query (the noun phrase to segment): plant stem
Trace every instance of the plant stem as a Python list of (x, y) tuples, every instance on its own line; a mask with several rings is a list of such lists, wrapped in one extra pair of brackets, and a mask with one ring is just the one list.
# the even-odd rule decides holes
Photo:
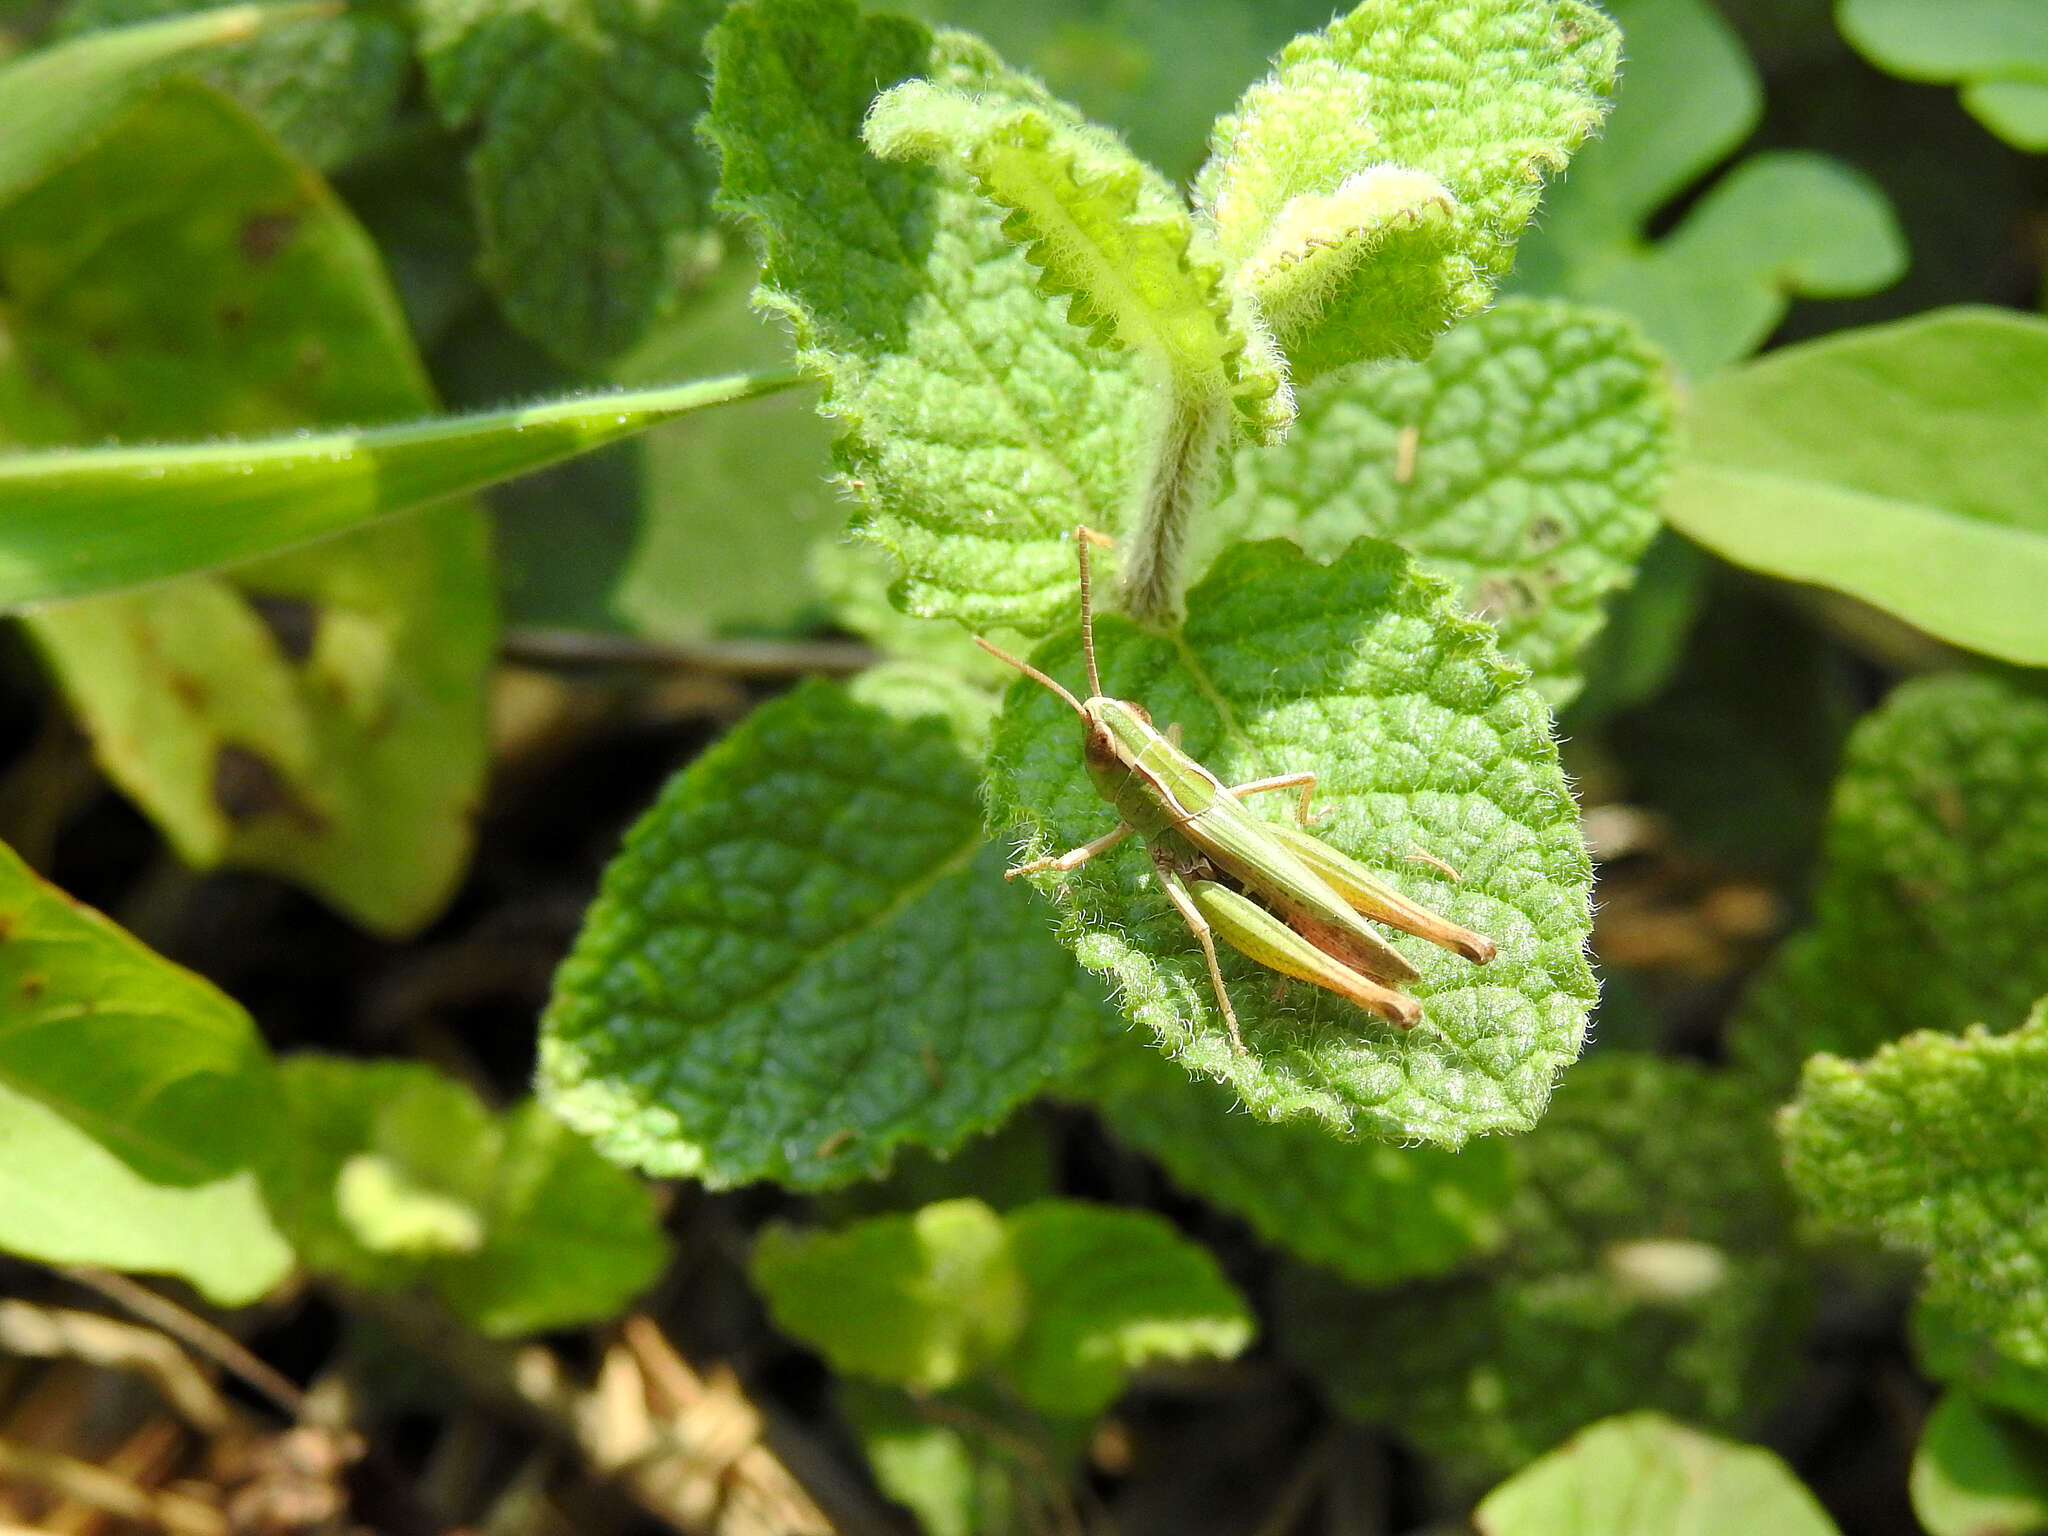
[(1229, 426), (1229, 402), (1224, 396), (1183, 394), (1176, 388), (1155, 454), (1153, 470), (1136, 525), (1126, 542), (1122, 592), (1122, 606), (1137, 623), (1152, 629), (1170, 629), (1179, 621), (1180, 566), (1188, 526), (1212, 494), (1218, 455)]

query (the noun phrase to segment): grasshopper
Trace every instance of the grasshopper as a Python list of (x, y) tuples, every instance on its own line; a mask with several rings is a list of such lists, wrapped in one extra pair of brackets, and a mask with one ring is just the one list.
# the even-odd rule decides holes
[[(975, 636), (982, 648), (1062, 698), (1083, 720), (1085, 766), (1098, 791), (1118, 812), (1118, 822), (1109, 832), (1063, 854), (1038, 859), (1006, 870), (1006, 879), (1046, 870), (1070, 871), (1138, 834), (1147, 848), (1157, 880), (1203, 949), (1212, 986), (1236, 1053), (1246, 1052), (1219, 964), (1215, 937), (1270, 970), (1329, 990), (1405, 1030), (1421, 1020), (1421, 1003), (1398, 989), (1421, 974), (1365, 921), (1367, 917), (1444, 947), (1477, 964), (1496, 954), (1494, 943), (1405, 897), (1362, 866), (1306, 831), (1317, 774), (1300, 770), (1229, 787), (1180, 749), (1178, 725), (1157, 731), (1143, 705), (1102, 694), (1092, 628), (1089, 545), (1110, 541), (1085, 527), (1077, 529), (1083, 652), (1090, 692), (1085, 701), (1028, 663)], [(1298, 788), (1297, 827), (1254, 818), (1239, 802), (1255, 794)]]

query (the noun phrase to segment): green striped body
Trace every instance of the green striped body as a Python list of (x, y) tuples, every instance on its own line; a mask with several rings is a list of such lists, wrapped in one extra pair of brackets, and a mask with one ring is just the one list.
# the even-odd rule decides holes
[(1329, 957), (1377, 981), (1405, 985), (1421, 973), (1369, 926), (1340, 888), (1348, 877), (1354, 886), (1395, 895), (1370, 872), (1306, 833), (1295, 833), (1254, 817), (1216, 777), (1157, 732), (1139, 706), (1097, 695), (1084, 703), (1087, 719), (1086, 766), (1098, 790), (1155, 851), (1184, 866), (1204, 860), (1263, 905), (1288, 928)]

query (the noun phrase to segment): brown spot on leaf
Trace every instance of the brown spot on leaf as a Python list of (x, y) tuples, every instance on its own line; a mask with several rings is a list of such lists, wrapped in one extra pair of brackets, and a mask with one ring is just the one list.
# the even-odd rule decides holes
[(1517, 577), (1489, 577), (1476, 584), (1472, 597), (1472, 607), (1481, 617), (1496, 620), (1520, 617), (1535, 608), (1537, 600), (1527, 582)]
[(183, 705), (195, 712), (202, 711), (210, 700), (210, 693), (204, 682), (188, 673), (174, 670), (167, 673), (167, 682), (171, 691)]
[(222, 327), (227, 330), (236, 330), (246, 323), (247, 313), (239, 304), (230, 303), (222, 306), (217, 315)]
[(14, 929), (19, 919), (19, 914), (9, 911), (0, 911), (0, 943), (12, 937)]
[(324, 830), (326, 820), (297, 796), (286, 777), (270, 759), (238, 743), (223, 743), (216, 753), (212, 786), (214, 801), (228, 818), (239, 826), (266, 816), (287, 816), (312, 833)]
[(1932, 791), (1930, 797), (1932, 811), (1943, 829), (1952, 837), (1960, 837), (1967, 828), (1967, 809), (1961, 793), (1952, 785), (1942, 785)]
[(301, 598), (275, 594), (250, 594), (247, 599), (251, 608), (269, 631), (280, 652), (294, 664), (303, 664), (311, 655), (318, 632), (321, 614), (317, 606)]
[(20, 980), (18, 987), (19, 994), (23, 1000), (32, 1002), (40, 998), (48, 988), (47, 978), (37, 973), (29, 973)]
[(244, 258), (252, 264), (261, 265), (276, 257), (294, 237), (300, 221), (297, 213), (279, 213), (254, 214), (243, 223), (237, 243)]
[(1550, 514), (1541, 514), (1532, 520), (1529, 526), (1527, 544), (1532, 552), (1541, 553), (1554, 547), (1564, 538), (1565, 528), (1561, 521)]
[(304, 377), (311, 378), (319, 376), (329, 368), (330, 356), (325, 345), (318, 340), (309, 338), (299, 347), (296, 362), (297, 371)]
[(119, 350), (120, 342), (118, 334), (110, 330), (96, 329), (88, 336), (88, 344), (95, 354), (103, 357), (112, 355)]

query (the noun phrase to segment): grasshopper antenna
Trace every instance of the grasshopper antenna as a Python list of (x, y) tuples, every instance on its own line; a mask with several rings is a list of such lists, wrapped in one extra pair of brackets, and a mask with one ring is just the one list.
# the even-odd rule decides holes
[(1100, 697), (1102, 692), (1097, 665), (1092, 624), (1092, 602), (1089, 546), (1092, 542), (1106, 548), (1113, 547), (1112, 539), (1083, 525), (1077, 525), (1075, 532), (1079, 563), (1080, 597), (1083, 651), (1091, 696)]
[(973, 641), (985, 651), (1039, 683), (1059, 696), (1086, 721), (1088, 712), (1069, 690), (1045, 673), (978, 636), (972, 636)]

